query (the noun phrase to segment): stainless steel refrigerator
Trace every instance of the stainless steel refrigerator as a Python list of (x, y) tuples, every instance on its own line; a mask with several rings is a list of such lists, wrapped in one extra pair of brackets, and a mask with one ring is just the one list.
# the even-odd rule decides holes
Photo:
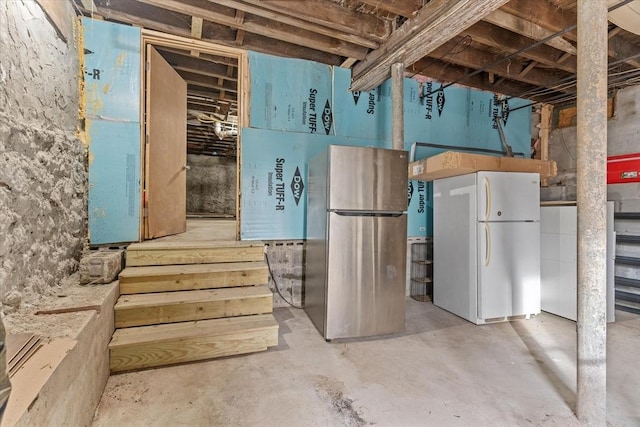
[(540, 313), (540, 236), (539, 175), (534, 173), (491, 172), (477, 173), (434, 180), (434, 304), (470, 321), (479, 324), (528, 317)]
[(405, 315), (405, 299), (408, 159), (406, 151), (344, 146), (330, 146), (326, 150), (310, 160), (308, 171), (307, 246), (305, 262), (305, 311), (325, 339), (360, 337), (395, 333), (404, 331)]

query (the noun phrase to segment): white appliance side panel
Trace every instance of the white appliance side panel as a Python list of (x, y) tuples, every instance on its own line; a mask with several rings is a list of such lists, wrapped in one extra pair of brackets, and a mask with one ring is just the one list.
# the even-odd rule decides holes
[(541, 310), (576, 321), (577, 311), (577, 219), (575, 206), (542, 206), (541, 211)]
[(535, 173), (503, 172), (477, 172), (478, 205), (477, 220), (482, 221), (538, 221), (540, 216), (540, 185), (539, 174)]
[(484, 320), (512, 316), (531, 314), (536, 314), (540, 312), (540, 227), (538, 222), (498, 222), (494, 223), (478, 223), (477, 227), (478, 241), (478, 318)]
[[(577, 206), (542, 206), (541, 211), (541, 310), (573, 320), (577, 320)], [(615, 254), (615, 234), (613, 230), (614, 222), (614, 202), (607, 202), (607, 322), (615, 322), (615, 292), (614, 288)]]
[(468, 174), (434, 181), (434, 283), (434, 304), (461, 317), (476, 322), (477, 285), (476, 196), (475, 174)]

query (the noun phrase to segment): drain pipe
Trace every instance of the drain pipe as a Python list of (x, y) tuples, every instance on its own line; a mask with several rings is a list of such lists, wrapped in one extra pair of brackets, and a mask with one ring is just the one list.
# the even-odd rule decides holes
[(396, 150), (404, 150), (404, 112), (403, 108), (404, 94), (403, 88), (404, 82), (404, 70), (405, 68), (403, 63), (394, 63), (391, 67), (392, 89), (392, 148)]
[(607, 1), (578, 0), (577, 5), (577, 28), (578, 32), (577, 61), (577, 198), (578, 224), (578, 260), (577, 349), (577, 388), (576, 415), (582, 424), (592, 426), (606, 426), (606, 200), (607, 196), (606, 177), (607, 115)]

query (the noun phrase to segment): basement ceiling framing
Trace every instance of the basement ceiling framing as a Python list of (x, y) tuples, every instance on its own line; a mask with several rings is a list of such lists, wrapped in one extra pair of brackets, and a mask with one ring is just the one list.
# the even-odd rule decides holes
[[(301, 1), (278, 0), (94, 0), (93, 6), (86, 13), (175, 35), (204, 40), (227, 46), (287, 57), (301, 58), (338, 66), (351, 67), (353, 72), (352, 89), (369, 89), (388, 76), (390, 62), (403, 62), (408, 76), (419, 75), (443, 82), (454, 82), (471, 87), (529, 99), (535, 102), (559, 104), (575, 99), (576, 55), (576, 2), (567, 0), (388, 0), (323, 0)], [(609, 82), (611, 90), (627, 85), (640, 83), (640, 36), (609, 23)], [(233, 84), (221, 68), (212, 73), (219, 81), (202, 87), (232, 94)], [(188, 74), (194, 86), (201, 82), (194, 75)], [(79, 8), (83, 8), (81, 0), (75, 0)]]

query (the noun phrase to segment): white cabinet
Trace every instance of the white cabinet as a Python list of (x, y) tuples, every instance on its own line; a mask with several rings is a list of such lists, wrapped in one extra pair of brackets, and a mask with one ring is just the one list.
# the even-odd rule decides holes
[[(552, 206), (542, 206), (540, 210), (541, 286), (541, 310), (576, 321), (577, 315), (577, 209), (575, 205)], [(614, 280), (615, 236), (613, 230), (613, 202), (608, 202), (607, 217), (607, 321), (611, 322), (615, 320), (614, 297)]]

